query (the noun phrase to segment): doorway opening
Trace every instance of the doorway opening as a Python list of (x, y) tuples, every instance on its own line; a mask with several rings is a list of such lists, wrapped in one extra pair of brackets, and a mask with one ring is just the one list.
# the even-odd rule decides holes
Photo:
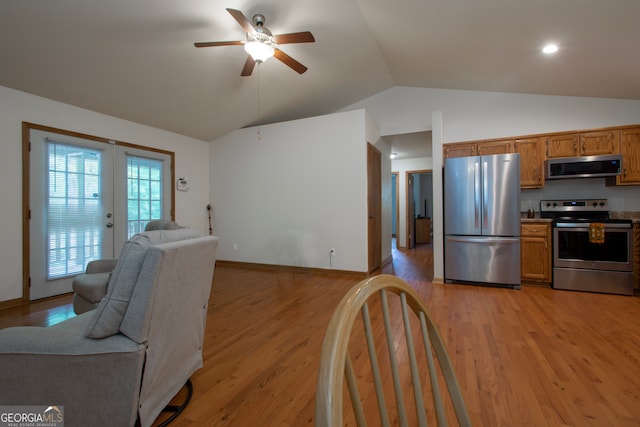
[(408, 249), (414, 248), (416, 245), (431, 244), (432, 240), (432, 225), (431, 220), (433, 212), (433, 181), (432, 170), (418, 170), (414, 171), (406, 171), (406, 199), (407, 203), (406, 208), (406, 240)]

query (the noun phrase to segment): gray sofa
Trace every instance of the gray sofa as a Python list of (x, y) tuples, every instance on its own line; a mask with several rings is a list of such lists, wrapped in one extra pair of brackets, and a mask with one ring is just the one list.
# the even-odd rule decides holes
[(125, 245), (110, 277), (107, 292), (97, 308), (50, 327), (17, 327), (0, 330), (0, 405), (64, 405), (65, 426), (135, 426), (137, 419), (142, 427), (150, 426), (165, 406), (185, 384), (193, 373), (202, 366), (202, 349), (205, 323), (217, 249), (218, 237), (203, 236), (193, 230), (183, 228), (175, 230), (159, 230), (140, 233), (132, 237)]

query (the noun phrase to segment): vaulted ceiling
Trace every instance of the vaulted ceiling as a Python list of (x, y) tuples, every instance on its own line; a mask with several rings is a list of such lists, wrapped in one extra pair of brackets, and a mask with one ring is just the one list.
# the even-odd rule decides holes
[[(240, 127), (331, 113), (393, 86), (404, 86), (616, 98), (640, 99), (640, 1), (634, 0), (302, 0), (111, 0), (98, 2), (82, 0), (3, 0), (0, 4), (0, 85), (210, 142)], [(224, 8), (240, 9), (249, 19), (258, 12), (266, 17), (265, 25), (275, 34), (310, 30), (315, 37), (316, 43), (281, 45), (282, 50), (309, 68), (302, 76), (273, 58), (256, 67), (251, 77), (239, 76), (247, 55), (241, 46), (195, 48), (193, 42), (244, 39), (243, 30)], [(553, 40), (561, 48), (555, 56), (544, 56), (540, 51), (542, 45)]]

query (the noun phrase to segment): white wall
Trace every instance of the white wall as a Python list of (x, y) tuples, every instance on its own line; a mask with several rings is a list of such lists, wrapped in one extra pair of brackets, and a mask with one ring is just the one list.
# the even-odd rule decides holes
[[(260, 126), (260, 141), (255, 127), (237, 130), (211, 143), (211, 195), (214, 219), (214, 233), (221, 238), (218, 254), (218, 259), (252, 263), (346, 270), (363, 272), (367, 270), (367, 200), (366, 145), (368, 141), (377, 142), (376, 128), (363, 110)], [(329, 252), (331, 248), (336, 248), (336, 256), (330, 261)]]
[[(640, 123), (640, 101), (611, 99), (518, 94), (405, 87), (394, 87), (345, 108), (341, 111), (365, 108), (378, 123), (381, 135), (386, 135), (433, 130), (434, 210), (434, 278), (443, 278), (442, 245), (442, 189), (441, 175), (435, 172), (442, 168), (442, 144), (454, 142), (552, 132), (634, 124)], [(635, 197), (637, 190), (621, 190), (625, 197)]]
[(208, 157), (209, 143), (93, 112), (0, 86), (0, 145), (2, 152), (0, 159), (0, 169), (5, 180), (0, 189), (0, 215), (2, 219), (0, 226), (0, 302), (22, 297), (22, 167), (22, 122), (25, 121), (62, 129), (175, 152), (175, 165), (176, 177), (186, 177), (189, 181), (189, 192), (176, 192), (176, 221), (208, 233), (206, 206), (209, 202), (209, 168)]

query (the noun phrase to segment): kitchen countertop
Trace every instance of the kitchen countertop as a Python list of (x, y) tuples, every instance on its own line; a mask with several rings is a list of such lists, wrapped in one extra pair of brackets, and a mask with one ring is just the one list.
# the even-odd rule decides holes
[(554, 220), (550, 218), (544, 218), (540, 217), (540, 213), (538, 212), (535, 213), (534, 218), (530, 218), (527, 216), (527, 212), (521, 212), (521, 221), (522, 223), (533, 222), (538, 223), (542, 222), (546, 222), (550, 223)]

